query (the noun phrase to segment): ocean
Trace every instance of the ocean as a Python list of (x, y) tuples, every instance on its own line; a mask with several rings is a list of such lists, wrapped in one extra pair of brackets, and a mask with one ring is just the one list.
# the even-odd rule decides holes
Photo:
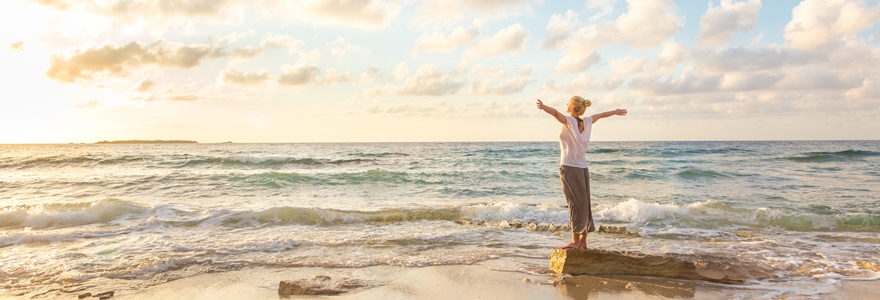
[[(100, 285), (111, 289), (139, 288), (198, 274), (256, 267), (309, 267), (354, 268), (384, 265), (410, 267), (479, 263), (517, 257), (549, 258), (550, 249), (569, 242), (568, 215), (558, 177), (559, 145), (555, 142), (508, 142), (500, 143), (394, 143), (270, 144), (0, 145), (0, 296), (50, 297), (50, 292), (67, 286)], [(769, 296), (814, 296), (834, 292), (841, 280), (877, 280), (880, 252), (880, 141), (796, 141), (726, 142), (592, 142), (587, 155), (590, 165), (593, 213), (597, 225), (620, 226), (637, 235), (594, 233), (587, 239), (591, 248), (632, 251), (648, 254), (701, 254), (740, 260), (768, 270), (772, 277), (752, 279), (740, 288), (763, 291)], [(548, 264), (509, 262), (508, 271), (550, 276)]]

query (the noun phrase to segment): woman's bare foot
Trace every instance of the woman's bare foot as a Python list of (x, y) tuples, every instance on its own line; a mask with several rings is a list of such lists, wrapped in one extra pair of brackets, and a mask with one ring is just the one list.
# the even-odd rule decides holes
[(578, 249), (587, 249), (587, 244), (585, 243), (581, 244), (579, 244), (578, 247)]
[(561, 249), (571, 249), (578, 248), (579, 246), (577, 243), (573, 242), (571, 242), (561, 247)]

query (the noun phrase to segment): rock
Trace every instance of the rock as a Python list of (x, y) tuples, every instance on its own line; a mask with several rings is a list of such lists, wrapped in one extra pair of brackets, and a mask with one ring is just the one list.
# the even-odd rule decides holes
[(526, 283), (530, 283), (532, 281), (528, 278), (523, 278), (522, 281)]
[(639, 237), (640, 235), (639, 233), (635, 232), (631, 232), (624, 226), (618, 226), (602, 225), (598, 228), (597, 232), (602, 233), (617, 234), (621, 234), (630, 236)]
[(857, 262), (856, 264), (860, 267), (864, 269), (871, 270), (871, 271), (880, 272), (880, 268), (879, 270), (876, 266), (869, 262)]
[(85, 293), (78, 295), (78, 299), (83, 299), (89, 297), (93, 296), (92, 295), (90, 292), (86, 292), (88, 293)]
[(291, 295), (337, 295), (361, 288), (371, 286), (370, 283), (360, 280), (348, 278), (342, 278), (338, 280), (333, 280), (328, 276), (320, 275), (311, 279), (289, 280), (284, 280), (279, 283), (278, 294), (282, 296)]
[(741, 231), (733, 231), (732, 233), (737, 236), (740, 237), (745, 238), (749, 238), (753, 237), (753, 235), (749, 233)]
[(100, 299), (108, 299), (114, 296), (115, 291), (106, 291), (108, 292), (104, 292), (93, 295), (93, 297), (96, 297)]
[(560, 274), (581, 275), (629, 275), (701, 280), (726, 283), (743, 283), (746, 279), (754, 277), (770, 277), (767, 272), (757, 267), (748, 265), (740, 261), (727, 258), (677, 254), (659, 255), (651, 255), (619, 251), (607, 251), (591, 249), (552, 249), (550, 267), (555, 272)]

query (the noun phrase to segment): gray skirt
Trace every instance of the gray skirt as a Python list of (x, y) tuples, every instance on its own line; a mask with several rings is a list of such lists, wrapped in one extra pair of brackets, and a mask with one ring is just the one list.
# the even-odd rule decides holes
[(583, 234), (596, 231), (592, 216), (590, 196), (589, 177), (589, 173), (588, 168), (581, 168), (563, 165), (560, 168), (560, 178), (566, 201), (569, 207), (571, 227), (573, 233), (579, 234)]

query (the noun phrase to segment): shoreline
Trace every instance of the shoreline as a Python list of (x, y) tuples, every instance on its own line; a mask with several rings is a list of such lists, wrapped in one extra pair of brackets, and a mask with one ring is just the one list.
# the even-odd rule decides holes
[[(354, 268), (300, 267), (287, 268), (277, 267), (249, 267), (230, 271), (194, 274), (173, 280), (139, 288), (133, 286), (116, 290), (113, 299), (128, 300), (157, 299), (286, 299), (301, 297), (312, 297), (342, 299), (604, 299), (640, 299), (644, 300), (679, 299), (781, 298), (790, 299), (875, 299), (880, 298), (880, 286), (871, 281), (843, 280), (835, 286), (836, 290), (828, 293), (799, 294), (794, 291), (778, 290), (762, 290), (746, 285), (719, 284), (699, 281), (646, 277), (605, 275), (577, 276), (559, 276), (547, 270), (529, 271), (522, 267), (510, 269), (511, 263), (533, 265), (547, 264), (548, 258), (505, 257), (466, 265), (443, 265), (419, 267), (388, 266), (384, 265)], [(328, 276), (332, 278), (349, 278), (368, 283), (366, 287), (358, 288), (336, 296), (278, 296), (279, 281), (315, 278), (317, 276)], [(43, 294), (44, 298), (71, 298), (87, 292), (93, 293), (107, 291), (97, 287), (92, 290), (67, 293)], [(0, 295), (0, 299), (18, 299), (7, 295)], [(117, 279), (115, 283), (123, 283), (127, 280)]]

